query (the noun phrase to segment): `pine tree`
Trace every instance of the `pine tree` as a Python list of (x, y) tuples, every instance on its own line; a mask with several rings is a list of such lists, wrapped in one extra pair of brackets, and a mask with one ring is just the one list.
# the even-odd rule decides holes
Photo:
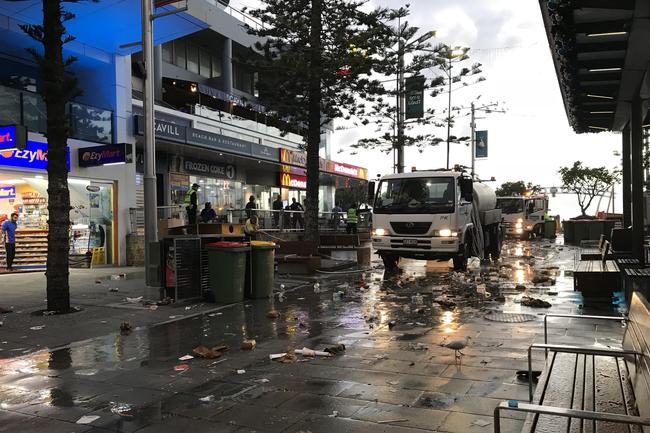
[(319, 153), (321, 128), (338, 118), (351, 118), (363, 115), (363, 106), (359, 104), (359, 99), (382, 91), (380, 83), (370, 78), (374, 67), (381, 61), (375, 54), (388, 40), (386, 29), (377, 23), (385, 18), (386, 11), (380, 8), (368, 13), (361, 11), (367, 1), (339, 0), (262, 0), (262, 7), (248, 12), (264, 24), (263, 28), (249, 29), (250, 33), (263, 38), (265, 42), (256, 44), (254, 50), (260, 55), (250, 62), (259, 75), (258, 89), (261, 101), (275, 118), (286, 121), (287, 128), (308, 129), (305, 146), (307, 153), (307, 191), (305, 215), (305, 239), (318, 240)]
[(47, 118), (46, 134), (48, 142), (48, 245), (46, 278), (47, 310), (65, 314), (70, 311), (69, 272), (69, 238), (70, 216), (70, 198), (68, 186), (67, 143), (70, 128), (69, 117), (66, 113), (66, 104), (72, 99), (81, 94), (75, 78), (65, 73), (65, 69), (75, 61), (74, 57), (63, 58), (63, 45), (75, 39), (67, 33), (64, 23), (74, 18), (73, 14), (64, 9), (62, 0), (43, 0), (43, 25), (23, 25), (22, 30), (35, 40), (43, 44), (43, 54), (34, 49), (28, 49), (39, 66), (41, 78), (43, 83), (42, 96), (45, 102)]

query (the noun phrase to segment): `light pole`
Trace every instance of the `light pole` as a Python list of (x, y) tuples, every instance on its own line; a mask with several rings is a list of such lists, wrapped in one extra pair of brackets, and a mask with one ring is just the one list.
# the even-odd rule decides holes
[(405, 94), (404, 89), (405, 85), (404, 70), (404, 51), (414, 44), (420, 44), (435, 36), (436, 31), (430, 31), (425, 33), (418, 38), (405, 44), (402, 39), (401, 30), (401, 24), (398, 19), (398, 51), (397, 86), (397, 99), (396, 103), (397, 113), (397, 135), (396, 139), (397, 159), (396, 168), (398, 173), (404, 173), (404, 131), (405, 113)]
[[(447, 135), (447, 144), (446, 167), (447, 171), (449, 169), (450, 161), (450, 140), (451, 110), (452, 86), (453, 79), (452, 74), (452, 61), (455, 59), (465, 60), (463, 59), (469, 48), (454, 47), (454, 49), (448, 48), (446, 54), (448, 61), (447, 73), (448, 77), (448, 102)], [(473, 135), (472, 138), (473, 141)]]

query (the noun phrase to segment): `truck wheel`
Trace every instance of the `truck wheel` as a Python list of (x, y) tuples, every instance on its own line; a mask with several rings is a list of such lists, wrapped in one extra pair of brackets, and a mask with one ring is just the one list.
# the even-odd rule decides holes
[(395, 255), (391, 254), (381, 254), (381, 257), (383, 261), (385, 269), (388, 272), (394, 272), (398, 270), (398, 267), (399, 257)]
[(453, 257), (453, 271), (463, 272), (467, 270), (468, 257), (468, 253), (470, 249), (469, 246), (469, 239), (466, 239), (463, 246), (461, 248), (458, 255)]
[(500, 258), (500, 254), (502, 243), (501, 238), (502, 240), (501, 232), (498, 227), (490, 231), (490, 244), (489, 253), (491, 256), (492, 260), (497, 260)]

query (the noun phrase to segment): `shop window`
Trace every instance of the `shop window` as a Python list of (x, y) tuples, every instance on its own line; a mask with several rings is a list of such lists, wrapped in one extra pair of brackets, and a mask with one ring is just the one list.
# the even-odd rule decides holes
[(181, 40), (176, 40), (178, 41), (174, 41), (174, 64), (179, 67), (186, 69), (186, 45), (185, 41)]
[(245, 66), (233, 62), (233, 84), (234, 88), (249, 94), (253, 94), (254, 88), (254, 78), (255, 74), (247, 69)]
[(199, 48), (191, 44), (187, 44), (187, 71), (198, 74), (199, 72)]
[(211, 55), (205, 50), (201, 49), (199, 54), (200, 64), (199, 74), (204, 77), (209, 78), (211, 77)]
[(162, 45), (162, 58), (163, 62), (165, 62), (171, 64), (173, 63), (173, 44), (172, 42), (168, 42)]
[(211, 60), (212, 66), (211, 65), (212, 71), (212, 77), (214, 78), (218, 77), (221, 77), (222, 73), (222, 67), (220, 59), (216, 56), (211, 56)]

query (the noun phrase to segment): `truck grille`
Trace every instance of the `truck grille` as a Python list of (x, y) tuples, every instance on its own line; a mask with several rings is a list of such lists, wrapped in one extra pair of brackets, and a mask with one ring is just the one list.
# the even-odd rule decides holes
[(426, 234), (429, 230), (432, 222), (390, 222), (391, 226), (393, 230), (396, 234), (407, 235), (422, 235)]

